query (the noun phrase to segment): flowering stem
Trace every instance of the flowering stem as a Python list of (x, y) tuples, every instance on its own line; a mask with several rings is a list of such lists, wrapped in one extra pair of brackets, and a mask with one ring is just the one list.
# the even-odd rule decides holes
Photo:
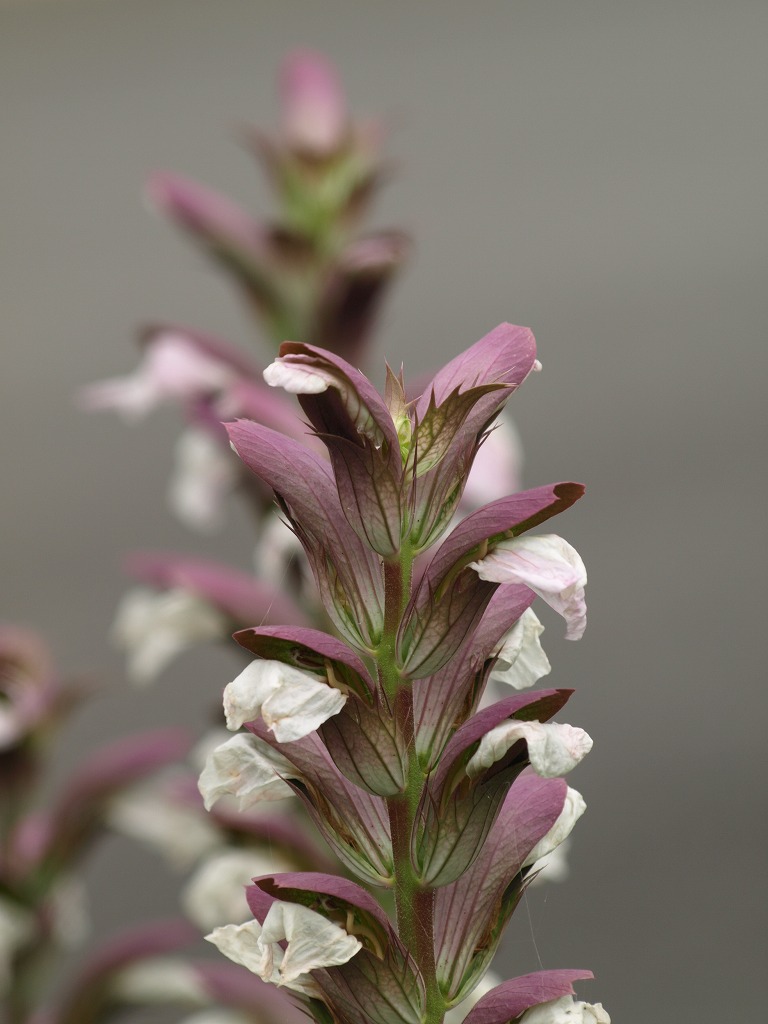
[(442, 1024), (444, 1017), (444, 1002), (437, 983), (434, 948), (434, 895), (432, 889), (422, 886), (413, 867), (411, 851), (411, 839), (425, 783), (425, 778), (416, 752), (413, 711), (413, 696), (411, 682), (400, 674), (395, 663), (395, 648), (397, 633), (410, 590), (412, 557), (408, 549), (402, 553), (400, 560), (384, 563), (385, 598), (385, 619), (384, 638), (378, 659), (381, 683), (393, 706), (393, 712), (407, 751), (407, 780), (405, 793), (387, 799), (391, 834), (395, 879), (395, 895), (398, 933), (418, 964), (426, 986), (426, 1024)]

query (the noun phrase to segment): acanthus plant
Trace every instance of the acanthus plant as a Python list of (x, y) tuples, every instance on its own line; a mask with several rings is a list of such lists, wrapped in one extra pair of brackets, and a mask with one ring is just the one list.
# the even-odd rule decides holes
[[(390, 370), (383, 397), (352, 364), (367, 363), (368, 336), (381, 300), (407, 249), (399, 231), (359, 236), (360, 222), (382, 177), (377, 128), (351, 122), (333, 70), (319, 56), (302, 51), (283, 66), (283, 127), (278, 140), (254, 133), (251, 140), (278, 193), (282, 213), (276, 224), (262, 225), (228, 200), (177, 175), (156, 175), (148, 187), (150, 199), (207, 250), (232, 277), (265, 335), (276, 345), (292, 336), (263, 378), (257, 360), (217, 338), (177, 325), (153, 325), (142, 334), (144, 358), (136, 374), (87, 388), (83, 403), (138, 418), (162, 402), (180, 402), (189, 425), (179, 446), (171, 503), (187, 524), (207, 529), (220, 525), (225, 496), (236, 489), (257, 515), (257, 577), (195, 557), (145, 554), (131, 559), (130, 570), (145, 587), (127, 597), (115, 628), (136, 679), (150, 679), (185, 646), (231, 634), (256, 658), (225, 690), (225, 716), (237, 735), (210, 753), (200, 784), (205, 802), (231, 849), (218, 842), (196, 876), (193, 919), (214, 929), (215, 942), (258, 975), (285, 988), (321, 1023), (466, 1021), (470, 1024), (608, 1022), (603, 1008), (571, 1000), (571, 985), (588, 971), (543, 972), (503, 983), (464, 1010), (490, 982), (486, 974), (506, 921), (543, 862), (564, 841), (585, 804), (561, 779), (591, 745), (582, 731), (550, 723), (571, 691), (519, 693), (485, 708), (490, 680), (526, 689), (549, 671), (531, 604), (536, 593), (565, 616), (571, 639), (583, 631), (585, 572), (578, 554), (559, 537), (526, 533), (579, 498), (580, 485), (560, 484), (488, 502), (503, 480), (514, 491), (516, 454), (502, 406), (536, 364), (533, 336), (524, 328), (502, 325), (438, 373), (417, 399)], [(115, 807), (112, 818), (127, 831), (164, 845), (172, 826), (159, 830), (151, 807), (201, 814), (185, 784), (162, 782)], [(288, 873), (262, 876), (248, 892), (254, 921), (232, 903), (248, 861), (254, 874), (264, 865), (242, 836), (279, 848)], [(259, 804), (296, 793), (338, 861), (316, 847), (296, 816), (272, 815), (266, 828)], [(299, 395), (310, 434), (277, 386)], [(395, 895), (394, 924), (382, 909)], [(290, 532), (273, 514), (274, 495)], [(243, 461), (230, 457), (229, 438)]]
[[(340, 876), (309, 872), (261, 875), (247, 891), (254, 920), (215, 929), (209, 937), (226, 955), (277, 986), (287, 986), (319, 1024), (438, 1024), (482, 982), (510, 916), (535, 870), (536, 861), (566, 837), (584, 804), (562, 779), (589, 751), (593, 742), (583, 730), (553, 721), (572, 693), (558, 688), (516, 694), (481, 708), (481, 700), (500, 653), (507, 677), (521, 661), (520, 685), (528, 686), (549, 668), (538, 646), (540, 625), (529, 608), (537, 595), (563, 615), (568, 639), (579, 639), (586, 624), (584, 565), (575, 550), (558, 535), (528, 533), (581, 498), (582, 485), (562, 482), (494, 500), (452, 525), (473, 460), (505, 401), (538, 366), (532, 333), (504, 323), (442, 369), (417, 399), (407, 402), (404, 381), (388, 369), (384, 396), (346, 360), (317, 346), (287, 342), (264, 374), (266, 382), (296, 394), (314, 434), (326, 447), (328, 458), (262, 424), (241, 420), (226, 425), (232, 446), (247, 467), (273, 490), (282, 513), (301, 544), (337, 636), (301, 626), (258, 626), (235, 633), (235, 639), (256, 658), (223, 692), (229, 728), (248, 727), (211, 753), (199, 783), (208, 807), (227, 792), (248, 805), (296, 794), (356, 883)], [(479, 999), (465, 1017), (466, 1024), (504, 1024), (517, 1020), (609, 1022), (603, 1007), (571, 1001), (572, 983), (589, 971), (547, 971), (504, 982)], [(394, 894), (394, 924), (370, 893)]]

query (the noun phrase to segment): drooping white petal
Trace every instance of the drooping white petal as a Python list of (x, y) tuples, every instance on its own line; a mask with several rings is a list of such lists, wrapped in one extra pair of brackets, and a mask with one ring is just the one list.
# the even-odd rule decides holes
[(118, 973), (111, 987), (111, 995), (129, 1003), (145, 1004), (174, 1004), (178, 1003), (205, 1006), (209, 1001), (209, 997), (198, 973), (191, 965), (176, 957), (163, 956), (139, 961), (126, 967)]
[(263, 372), (263, 378), (270, 387), (280, 387), (293, 394), (317, 394), (326, 391), (333, 381), (330, 375), (321, 373), (315, 368), (311, 368), (295, 361), (288, 362), (278, 356)]
[[(261, 939), (263, 943), (271, 945), (276, 957), (278, 949), (282, 955), (278, 967), (281, 983), (286, 984), (317, 968), (337, 966), (347, 962), (362, 948), (361, 941), (320, 914), (301, 905), (284, 902), (274, 902), (270, 908), (264, 922)], [(279, 944), (284, 939), (288, 944), (284, 952)]]
[(182, 895), (182, 904), (187, 915), (203, 930), (209, 930), (227, 923), (242, 923), (252, 916), (245, 895), (245, 888), (251, 881), (253, 877), (271, 872), (292, 870), (293, 865), (272, 855), (268, 856), (253, 849), (230, 849), (217, 851), (199, 867), (186, 886)]
[(568, 787), (566, 797), (562, 811), (550, 830), (536, 845), (529, 854), (523, 866), (529, 866), (549, 855), (566, 840), (572, 831), (576, 822), (586, 810), (586, 804), (581, 794), (573, 788)]
[(128, 673), (136, 683), (146, 683), (152, 680), (181, 652), (192, 645), (220, 637), (227, 632), (227, 621), (221, 613), (201, 597), (182, 588), (175, 588), (162, 593), (146, 588), (134, 588), (127, 592), (117, 610), (112, 632), (115, 642), (128, 655)]
[[(264, 980), (305, 994), (318, 995), (318, 990), (310, 975), (311, 970), (347, 963), (362, 947), (360, 941), (319, 914), (305, 907), (295, 904), (276, 902), (270, 907), (262, 927), (255, 919), (240, 925), (229, 925), (215, 929), (205, 938), (214, 944), (224, 955), (246, 967)], [(284, 949), (281, 944), (284, 940), (287, 944)]]
[(551, 666), (539, 640), (544, 628), (532, 609), (528, 608), (503, 639), (496, 661), (489, 678), (490, 682), (504, 683), (518, 690), (528, 688), (551, 671)]
[(285, 779), (296, 777), (296, 771), (288, 761), (264, 742), (252, 735), (238, 734), (211, 752), (207, 759), (198, 784), (207, 811), (223, 796), (228, 794), (237, 798), (240, 810), (244, 810), (260, 802), (277, 800), (292, 796), (293, 792)]
[(501, 583), (520, 583), (526, 585), (537, 594), (566, 620), (566, 638), (575, 640), (581, 637), (586, 627), (586, 606), (584, 593), (587, 577), (585, 566), (577, 551), (562, 538), (556, 535), (524, 536), (500, 542), (485, 558), (471, 564), (481, 579)]
[(231, 731), (240, 728), (244, 723), (256, 720), (260, 715), (280, 743), (300, 739), (317, 729), (319, 725), (340, 711), (348, 696), (314, 676), (278, 661), (258, 659), (245, 668), (239, 676), (225, 687), (223, 700), (227, 726)]
[(569, 995), (531, 1008), (521, 1017), (520, 1024), (611, 1024), (610, 1017), (600, 1003), (594, 1005), (575, 1000)]
[(238, 477), (237, 465), (228, 449), (223, 448), (209, 432), (196, 428), (188, 428), (176, 442), (174, 470), (169, 483), (168, 501), (172, 511), (183, 524), (202, 532), (214, 532), (223, 525), (226, 498), (235, 487)]
[(584, 730), (566, 724), (556, 723), (524, 722), (512, 719), (504, 721), (483, 736), (477, 750), (467, 763), (466, 772), (471, 777), (476, 777), (503, 757), (514, 743), (524, 739), (527, 744), (529, 761), (534, 771), (541, 776), (547, 778), (560, 777), (573, 769), (592, 747), (592, 740)]

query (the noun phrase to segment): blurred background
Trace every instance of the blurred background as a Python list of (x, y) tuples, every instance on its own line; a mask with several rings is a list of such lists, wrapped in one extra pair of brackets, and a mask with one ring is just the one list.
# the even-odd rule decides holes
[[(599, 979), (581, 994), (603, 1002), (617, 1022), (763, 1019), (766, 952), (765, 662), (760, 639), (765, 626), (766, 130), (768, 8), (762, 0), (485, 0), (479, 3), (262, 0), (31, 0), (0, 4), (2, 403), (2, 618), (43, 629), (63, 669), (104, 679), (106, 691), (79, 715), (58, 758), (64, 768), (97, 743), (149, 724), (184, 722), (196, 727), (217, 701), (235, 663), (226, 651), (188, 653), (147, 693), (130, 688), (107, 634), (124, 583), (119, 561), (131, 549), (169, 547), (250, 565), (249, 532), (235, 513), (223, 535), (202, 540), (189, 534), (168, 514), (164, 495), (179, 421), (166, 411), (131, 430), (111, 415), (85, 416), (72, 405), (78, 386), (134, 368), (136, 327), (152, 319), (175, 320), (248, 344), (251, 326), (227, 282), (170, 227), (142, 209), (141, 187), (150, 171), (168, 168), (204, 181), (259, 213), (270, 212), (265, 188), (237, 139), (244, 123), (276, 123), (275, 75), (280, 57), (295, 45), (318, 47), (338, 63), (355, 112), (385, 115), (397, 174), (378, 204), (377, 225), (406, 227), (416, 241), (414, 255), (387, 305), (373, 366), (389, 361), (417, 374), (445, 361), (504, 319), (534, 328), (544, 369), (511, 402), (525, 450), (527, 487), (565, 478), (586, 481), (589, 496), (556, 524), (588, 564), (590, 627), (580, 644), (563, 643), (561, 624), (543, 610), (553, 685), (576, 686), (569, 718), (593, 734), (596, 749), (572, 777), (589, 809), (574, 835), (569, 882), (533, 890), (513, 920), (500, 969), (509, 975), (545, 967), (590, 967)], [(91, 859), (91, 912), (98, 935), (174, 906), (175, 881), (150, 853), (115, 838)]]

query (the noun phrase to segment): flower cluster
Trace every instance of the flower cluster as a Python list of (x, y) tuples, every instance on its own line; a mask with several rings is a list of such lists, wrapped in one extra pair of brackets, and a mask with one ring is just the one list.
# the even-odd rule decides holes
[[(592, 739), (580, 728), (553, 721), (572, 693), (563, 688), (518, 692), (486, 705), (481, 702), (492, 674), (522, 691), (550, 670), (538, 640), (542, 628), (530, 606), (538, 595), (566, 620), (566, 637), (577, 640), (585, 630), (585, 568), (577, 552), (558, 535), (528, 533), (581, 498), (583, 486), (563, 482), (497, 499), (454, 522), (472, 462), (506, 400), (538, 365), (530, 330), (503, 323), (442, 369), (417, 398), (407, 401), (404, 380), (389, 370), (383, 395), (343, 357), (310, 344), (286, 343), (264, 374), (266, 382), (294, 393), (328, 457), (261, 423), (241, 420), (226, 425), (232, 446), (246, 466), (270, 488), (305, 553), (336, 635), (296, 625), (251, 627), (234, 635), (255, 658), (224, 691), (224, 710), (234, 737), (210, 752), (199, 786), (208, 807), (228, 793), (244, 807), (297, 795), (352, 879), (316, 871), (261, 875), (247, 891), (253, 920), (216, 928), (209, 937), (227, 956), (269, 982), (286, 988), (321, 1024), (438, 1024), (477, 987), (490, 965), (506, 923), (541, 860), (564, 841), (585, 806), (562, 779), (591, 749)], [(515, 1019), (609, 1021), (601, 1007), (571, 1001), (572, 981), (592, 976), (583, 971), (547, 971), (501, 983), (481, 997), (465, 1017), (466, 1024), (504, 1024)], [(395, 923), (384, 913), (388, 892), (394, 895)]]

